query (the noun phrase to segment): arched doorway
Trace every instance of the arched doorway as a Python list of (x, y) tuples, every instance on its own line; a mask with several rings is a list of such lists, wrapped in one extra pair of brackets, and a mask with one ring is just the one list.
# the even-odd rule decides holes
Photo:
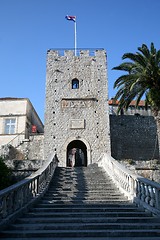
[(70, 160), (72, 159), (74, 163), (74, 166), (77, 167), (83, 166), (87, 166), (87, 148), (86, 146), (82, 141), (78, 140), (73, 140), (75, 141), (70, 142), (67, 147), (67, 155), (66, 157), (67, 161), (66, 165), (69, 166), (70, 166)]

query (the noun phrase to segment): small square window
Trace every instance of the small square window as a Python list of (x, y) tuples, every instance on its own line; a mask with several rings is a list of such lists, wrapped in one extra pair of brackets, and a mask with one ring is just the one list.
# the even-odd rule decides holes
[(7, 134), (15, 134), (16, 119), (5, 119), (5, 126), (4, 133)]
[(72, 89), (78, 89), (79, 87), (79, 80), (77, 79), (73, 79), (72, 82)]

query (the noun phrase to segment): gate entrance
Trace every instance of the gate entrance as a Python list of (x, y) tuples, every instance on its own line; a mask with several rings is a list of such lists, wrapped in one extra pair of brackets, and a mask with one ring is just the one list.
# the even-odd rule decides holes
[(66, 165), (69, 166), (79, 167), (82, 166), (87, 166), (87, 149), (86, 145), (81, 141), (79, 140), (75, 140), (71, 142), (70, 142), (67, 147), (67, 161)]

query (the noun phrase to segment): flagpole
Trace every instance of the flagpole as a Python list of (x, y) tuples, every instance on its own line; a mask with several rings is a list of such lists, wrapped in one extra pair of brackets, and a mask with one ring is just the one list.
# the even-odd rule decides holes
[(67, 20), (74, 21), (74, 48), (75, 56), (77, 56), (77, 31), (76, 20), (76, 16), (72, 16), (68, 15), (65, 17)]
[(75, 36), (75, 40), (74, 38), (75, 42), (75, 56), (77, 56), (77, 31), (76, 20), (75, 20), (74, 24), (74, 28), (75, 32), (74, 30), (75, 34), (74, 33)]

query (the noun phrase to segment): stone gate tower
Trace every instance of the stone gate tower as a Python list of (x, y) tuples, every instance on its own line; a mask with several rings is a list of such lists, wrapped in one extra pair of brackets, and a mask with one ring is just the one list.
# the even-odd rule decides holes
[(69, 166), (69, 161), (71, 157), (75, 162), (75, 166), (86, 166), (97, 161), (101, 153), (106, 152), (110, 152), (110, 134), (109, 125), (108, 92), (107, 79), (106, 52), (102, 49), (95, 50), (78, 50), (77, 56), (74, 56), (74, 50), (49, 50), (47, 53), (47, 68), (46, 91), (45, 129), (45, 158), (55, 151), (60, 162), (59, 166)]

